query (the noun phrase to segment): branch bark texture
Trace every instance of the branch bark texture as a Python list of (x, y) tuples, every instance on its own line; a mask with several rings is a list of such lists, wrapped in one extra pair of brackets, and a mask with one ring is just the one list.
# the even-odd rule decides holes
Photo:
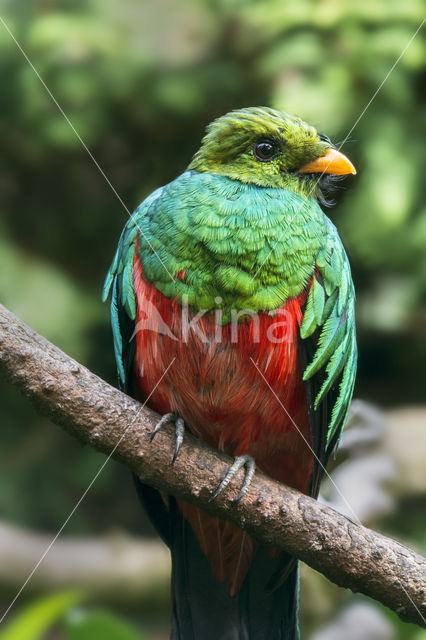
[(261, 543), (281, 548), (296, 556), (340, 586), (368, 595), (392, 609), (404, 620), (426, 626), (426, 559), (393, 540), (364, 527), (311, 498), (272, 480), (260, 472), (256, 473), (248, 491), (240, 503), (232, 503), (229, 499), (237, 494), (242, 480), (242, 471), (230, 484), (226, 491), (212, 503), (207, 502), (230, 465), (230, 458), (202, 444), (187, 433), (175, 464), (171, 464), (175, 444), (174, 429), (165, 428), (150, 443), (150, 435), (158, 419), (158, 415), (113, 387), (72, 359), (28, 327), (0, 304), (0, 374), (24, 393), (37, 408), (82, 442), (122, 462), (149, 485), (203, 507), (206, 511), (229, 520), (247, 531)]

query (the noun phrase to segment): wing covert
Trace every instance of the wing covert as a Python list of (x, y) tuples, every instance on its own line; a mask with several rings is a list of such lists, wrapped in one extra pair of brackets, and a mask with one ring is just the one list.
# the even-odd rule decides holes
[(307, 381), (317, 378), (317, 389), (312, 410), (317, 411), (333, 389), (334, 403), (329, 409), (329, 417), (324, 445), (329, 453), (330, 445), (335, 443), (343, 426), (349, 406), (355, 381), (357, 353), (355, 331), (355, 315), (354, 308), (355, 294), (351, 276), (349, 262), (334, 225), (328, 221), (328, 232), (325, 244), (316, 259), (316, 268), (308, 297), (300, 333), (303, 342), (315, 334), (317, 339), (313, 355), (305, 369), (303, 379)]
[(140, 227), (140, 220), (148, 211), (150, 206), (161, 194), (163, 187), (154, 192), (137, 208), (128, 221), (121, 234), (117, 250), (112, 263), (106, 277), (103, 289), (102, 299), (105, 303), (111, 291), (111, 321), (115, 356), (120, 386), (126, 390), (128, 383), (127, 372), (132, 363), (134, 352), (134, 347), (132, 339), (136, 314), (136, 306), (133, 282), (133, 264), (136, 240)]

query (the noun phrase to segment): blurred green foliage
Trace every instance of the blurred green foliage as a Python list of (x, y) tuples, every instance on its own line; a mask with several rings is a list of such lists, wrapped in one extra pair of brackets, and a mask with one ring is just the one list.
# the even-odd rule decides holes
[(119, 617), (105, 610), (80, 610), (76, 609), (69, 612), (64, 625), (64, 640), (146, 640), (146, 637)]
[(0, 640), (39, 640), (45, 637), (46, 632), (72, 608), (76, 606), (83, 598), (82, 594), (76, 591), (62, 591), (38, 599), (28, 605), (11, 621), (0, 631)]
[(82, 592), (72, 591), (61, 591), (37, 599), (24, 607), (0, 632), (0, 640), (41, 640), (54, 629), (56, 638), (63, 640), (146, 640), (137, 629), (131, 626), (120, 617), (105, 610), (77, 607), (85, 598)]
[[(344, 149), (358, 169), (358, 177), (346, 181), (330, 214), (340, 231), (351, 259), (358, 296), (360, 371), (357, 394), (389, 405), (421, 401), (425, 388), (420, 366), (426, 355), (424, 338), (426, 261), (426, 217), (421, 208), (421, 157), (423, 42), (419, 33), (369, 106), (369, 102), (421, 22), (423, 11), (421, 0), (333, 0), (286, 2), (279, 0), (166, 0), (135, 2), (131, 0), (39, 0), (28, 3), (3, 1), (1, 14), (68, 118), (64, 117), (4, 27), (0, 23), (0, 300), (53, 342), (112, 382), (116, 379), (106, 310), (99, 301), (102, 282), (127, 215), (151, 190), (182, 173), (197, 147), (206, 123), (230, 109), (249, 105), (268, 105), (296, 113), (338, 142), (351, 132)], [(63, 521), (103, 460), (95, 452), (84, 450), (45, 419), (37, 417), (12, 389), (1, 387), (2, 429), (0, 515), (28, 525), (54, 529)], [(146, 530), (126, 471), (110, 462), (69, 525), (68, 531), (95, 531), (117, 525)], [(83, 147), (81, 139), (93, 155), (92, 159)]]

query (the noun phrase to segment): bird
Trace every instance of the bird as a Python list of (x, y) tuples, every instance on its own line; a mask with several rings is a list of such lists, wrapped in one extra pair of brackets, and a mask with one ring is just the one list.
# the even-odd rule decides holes
[[(327, 461), (339, 442), (353, 392), (357, 362), (354, 306), (355, 296), (349, 261), (335, 226), (322, 210), (335, 181), (357, 172), (349, 159), (324, 135), (298, 117), (266, 106), (235, 109), (211, 122), (187, 169), (170, 183), (155, 190), (137, 208), (125, 226), (105, 282), (103, 300), (111, 296), (111, 324), (120, 387), (162, 415), (152, 437), (169, 421), (176, 429), (176, 457), (186, 429), (199, 440), (235, 458), (214, 496), (227, 490), (228, 481), (243, 468), (244, 481), (236, 500), (243, 500), (255, 467), (275, 480), (316, 498)], [(170, 549), (172, 560), (172, 640), (295, 640), (298, 636), (298, 562), (282, 550), (262, 546), (245, 531), (185, 501), (164, 495), (137, 480), (138, 494), (156, 529)]]

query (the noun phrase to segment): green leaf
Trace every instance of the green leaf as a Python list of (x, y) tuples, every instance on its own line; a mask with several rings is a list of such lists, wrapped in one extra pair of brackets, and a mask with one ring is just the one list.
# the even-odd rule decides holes
[(87, 611), (79, 610), (74, 610), (69, 613), (65, 622), (65, 636), (67, 640), (146, 640), (146, 636), (141, 636), (140, 632), (116, 615), (104, 610)]
[(37, 640), (41, 639), (54, 623), (58, 621), (69, 609), (81, 601), (84, 597), (83, 592), (72, 590), (74, 591), (64, 591), (43, 597), (28, 605), (16, 615), (0, 634), (0, 640)]

